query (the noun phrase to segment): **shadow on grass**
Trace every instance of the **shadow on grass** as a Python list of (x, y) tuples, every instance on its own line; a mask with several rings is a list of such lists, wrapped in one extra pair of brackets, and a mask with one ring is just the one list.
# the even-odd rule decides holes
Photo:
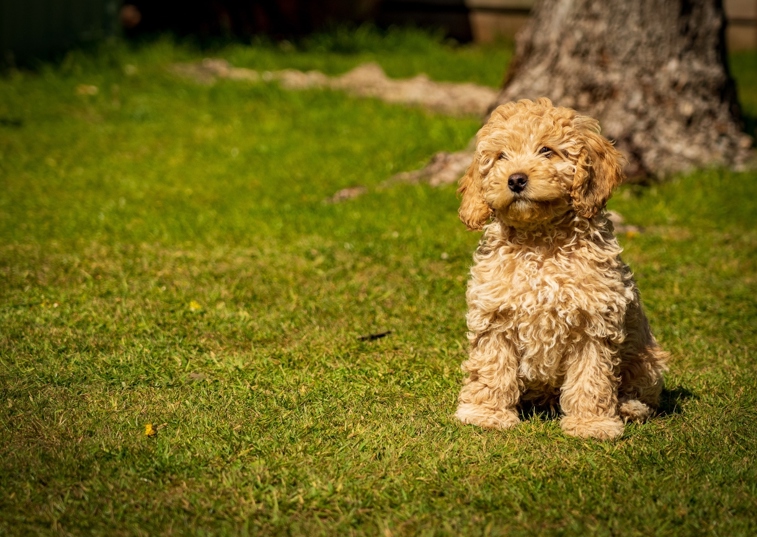
[(556, 420), (560, 418), (559, 405), (556, 398), (554, 400), (546, 402), (528, 401), (521, 401), (519, 408), (520, 420), (531, 420), (535, 419), (547, 421)]
[[(682, 404), (688, 399), (697, 397), (691, 391), (681, 386), (677, 386), (673, 388), (664, 388), (660, 398), (660, 404), (656, 416), (661, 417), (676, 415), (682, 413)], [(555, 400), (547, 403), (528, 401), (522, 401), (519, 406), (519, 416), (523, 421), (535, 419), (547, 421), (558, 420), (561, 416), (559, 409), (559, 404)]]
[(657, 415), (660, 416), (669, 416), (683, 413), (680, 405), (687, 400), (692, 398), (696, 399), (696, 396), (689, 390), (682, 386), (678, 386), (670, 389), (665, 388), (661, 395), (660, 404)]

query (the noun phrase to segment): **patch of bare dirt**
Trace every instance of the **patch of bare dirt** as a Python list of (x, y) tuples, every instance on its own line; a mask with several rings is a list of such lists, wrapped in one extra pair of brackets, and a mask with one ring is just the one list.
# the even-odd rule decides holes
[(484, 116), (490, 104), (495, 101), (498, 93), (495, 89), (470, 83), (435, 82), (422, 73), (410, 79), (390, 79), (378, 64), (372, 63), (363, 64), (342, 75), (331, 77), (317, 71), (300, 71), (291, 69), (261, 72), (250, 69), (235, 67), (225, 60), (208, 58), (199, 63), (175, 64), (169, 69), (178, 75), (202, 84), (213, 84), (218, 78), (254, 82), (278, 82), (285, 88), (293, 90), (324, 88), (344, 91), (355, 96), (376, 98), (389, 102), (417, 106), (440, 113), (457, 116), (473, 115)]
[(326, 203), (338, 203), (352, 199), (360, 196), (364, 194), (368, 191), (366, 187), (362, 186), (354, 186), (339, 190), (333, 195), (325, 200), (323, 201)]

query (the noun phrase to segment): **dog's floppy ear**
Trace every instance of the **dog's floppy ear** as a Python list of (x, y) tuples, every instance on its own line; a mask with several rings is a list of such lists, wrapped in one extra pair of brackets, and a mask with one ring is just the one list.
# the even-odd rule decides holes
[(466, 225), (469, 230), (480, 230), (489, 219), (491, 215), (491, 209), (484, 199), (481, 173), (479, 169), (479, 155), (477, 151), (475, 156), (466, 173), (460, 181), (460, 185), (457, 191), (462, 197), (459, 212), (459, 218)]
[(577, 116), (572, 122), (577, 131), (581, 146), (571, 193), (574, 208), (577, 214), (587, 218), (591, 218), (604, 207), (612, 192), (624, 179), (623, 168), (625, 159), (614, 147), (611, 142), (601, 135), (599, 124), (596, 120), (583, 116)]
[[(516, 102), (510, 102), (503, 104), (492, 110), (487, 121), (477, 134), (477, 144), (474, 158), (466, 173), (462, 178), (457, 192), (462, 195), (459, 217), (469, 230), (481, 230), (491, 216), (492, 210), (485, 200), (483, 195), (482, 172), (486, 174), (495, 162), (495, 158), (489, 145), (487, 139), (496, 126), (500, 128), (520, 109), (533, 104), (530, 100), (523, 100)], [(538, 103), (551, 105), (550, 101), (542, 98)]]

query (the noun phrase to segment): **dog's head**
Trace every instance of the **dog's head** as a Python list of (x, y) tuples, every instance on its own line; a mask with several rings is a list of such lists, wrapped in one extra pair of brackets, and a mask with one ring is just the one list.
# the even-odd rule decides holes
[(623, 179), (623, 156), (601, 135), (598, 122), (571, 109), (553, 106), (549, 99), (541, 98), (536, 101), (524, 100), (503, 105), (492, 111), (489, 121), (479, 130), (474, 160), (462, 180), (458, 192), (462, 194), (460, 218), (470, 230), (480, 229), (492, 216), (513, 227), (529, 227), (555, 219), (572, 210), (581, 217), (590, 218), (603, 208), (612, 191)]

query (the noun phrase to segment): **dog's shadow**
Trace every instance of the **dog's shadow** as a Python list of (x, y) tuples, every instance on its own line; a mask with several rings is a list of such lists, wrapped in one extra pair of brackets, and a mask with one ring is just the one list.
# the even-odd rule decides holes
[[(684, 413), (682, 407), (686, 400), (691, 399), (697, 399), (696, 395), (685, 387), (679, 385), (671, 388), (664, 388), (660, 397), (660, 404), (655, 415), (657, 417), (667, 417)], [(528, 420), (537, 419), (545, 421), (557, 420), (561, 417), (559, 406), (555, 400), (548, 403), (540, 403), (529, 401), (523, 401), (519, 406), (519, 412), (521, 420)]]
[(538, 419), (536, 420), (550, 421), (560, 419), (560, 412), (559, 405), (556, 399), (548, 402), (522, 401), (519, 405), (519, 409), (520, 419), (524, 421)]
[(671, 388), (664, 388), (660, 400), (660, 404), (657, 412), (657, 416), (663, 417), (675, 415), (683, 413), (682, 405), (689, 399), (697, 399), (696, 395), (685, 387), (679, 385)]

